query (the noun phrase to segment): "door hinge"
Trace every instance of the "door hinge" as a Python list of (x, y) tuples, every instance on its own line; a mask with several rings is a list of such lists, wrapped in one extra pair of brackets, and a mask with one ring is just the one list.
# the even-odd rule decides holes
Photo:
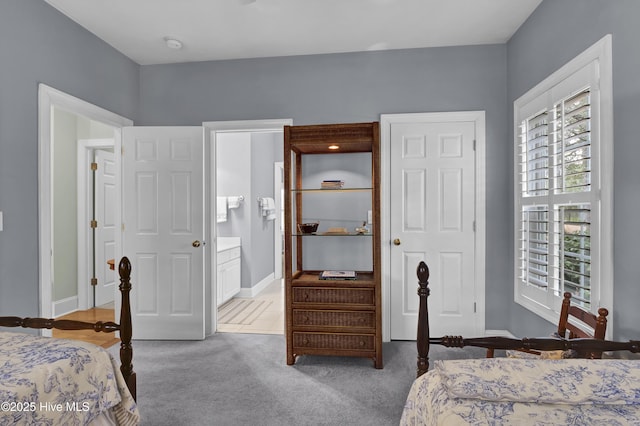
[(473, 233), (474, 232), (476, 232), (476, 221), (474, 220), (472, 224)]
[(125, 149), (123, 145), (121, 148), (121, 155), (123, 156), (125, 152)]
[(91, 278), (91, 285), (93, 286), (97, 286), (98, 282), (98, 279), (96, 277), (92, 277), (94, 278)]
[(91, 170), (96, 171), (98, 168), (98, 164), (94, 162), (93, 161), (90, 165)]
[(125, 225), (123, 222), (121, 226), (121, 231), (124, 231), (125, 229)]
[(475, 152), (476, 148), (476, 141), (474, 138), (473, 143), (473, 149)]
[(474, 313), (477, 313), (477, 305), (475, 301), (474, 304)]
[(91, 220), (90, 225), (90, 226), (92, 229), (96, 229), (98, 226), (98, 222), (95, 220)]

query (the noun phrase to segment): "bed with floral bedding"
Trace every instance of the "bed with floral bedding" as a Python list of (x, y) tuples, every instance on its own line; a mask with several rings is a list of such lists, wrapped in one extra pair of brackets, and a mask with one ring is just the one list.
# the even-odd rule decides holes
[(136, 374), (133, 370), (132, 359), (133, 355), (130, 295), (131, 285), (131, 262), (124, 256), (119, 263), (121, 302), (119, 323), (98, 321), (94, 323), (71, 320), (6, 316), (0, 317), (0, 327), (43, 329), (82, 330), (110, 333), (119, 332), (120, 344), (120, 359), (119, 363), (104, 349), (93, 344), (72, 340), (44, 337), (29, 334), (0, 331), (0, 425), (131, 425), (139, 423), (139, 415), (136, 403)]
[(433, 369), (416, 379), (411, 388), (404, 409), (401, 422), (402, 426), (434, 425), (640, 425), (640, 361), (626, 360), (594, 360), (578, 359), (544, 360), (498, 358), (483, 359), (435, 361)]
[(568, 359), (534, 358), (494, 358), (451, 360), (437, 360), (429, 367), (429, 347), (434, 344), (456, 348), (471, 346), (495, 350), (532, 350), (578, 354), (602, 353), (613, 354), (617, 351), (640, 352), (640, 340), (621, 342), (586, 338), (566, 339), (558, 337), (517, 339), (500, 336), (488, 336), (473, 338), (458, 336), (430, 337), (428, 307), (427, 301), (430, 291), (428, 287), (429, 269), (423, 261), (417, 268), (419, 304), (417, 342), (417, 378), (412, 385), (406, 401), (401, 420), (401, 426), (460, 425), (640, 425), (640, 360), (572, 358)]
[(0, 425), (72, 425), (105, 424), (132, 425), (139, 423), (139, 413), (135, 402), (118, 367), (118, 363), (105, 349), (89, 343), (10, 332), (0, 332)]

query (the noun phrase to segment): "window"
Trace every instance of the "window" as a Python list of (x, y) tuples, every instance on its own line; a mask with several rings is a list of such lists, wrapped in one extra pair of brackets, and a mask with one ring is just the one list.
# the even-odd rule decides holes
[(600, 307), (612, 308), (613, 276), (611, 263), (612, 241), (612, 182), (613, 154), (611, 87), (611, 37), (607, 36), (514, 102), (515, 156), (515, 301), (555, 323), (563, 293), (572, 293), (572, 302), (594, 313)]

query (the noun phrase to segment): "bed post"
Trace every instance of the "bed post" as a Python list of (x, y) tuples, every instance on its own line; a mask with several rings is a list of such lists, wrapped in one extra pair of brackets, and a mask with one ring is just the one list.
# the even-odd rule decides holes
[(429, 340), (430, 336), (427, 299), (430, 293), (428, 286), (429, 270), (425, 262), (421, 261), (417, 268), (417, 274), (419, 287), (417, 292), (420, 300), (419, 305), (419, 309), (417, 333), (417, 347), (418, 351), (417, 364), (417, 378), (428, 371), (429, 365), (428, 359), (429, 349)]
[(120, 352), (121, 367), (120, 368), (128, 388), (135, 401), (137, 399), (136, 390), (136, 374), (133, 370), (132, 360), (133, 356), (133, 351), (131, 343), (132, 337), (132, 325), (130, 299), (131, 281), (130, 283), (131, 267), (131, 263), (127, 257), (123, 257), (119, 264), (120, 285), (119, 287), (122, 297), (122, 303), (120, 317), (120, 337), (121, 341)]

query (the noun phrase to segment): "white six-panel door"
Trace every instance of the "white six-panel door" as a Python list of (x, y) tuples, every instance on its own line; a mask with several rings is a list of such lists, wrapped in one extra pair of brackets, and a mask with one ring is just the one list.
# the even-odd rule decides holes
[(116, 223), (114, 206), (116, 198), (116, 178), (117, 172), (113, 152), (102, 150), (96, 150), (94, 160), (97, 165), (95, 191), (95, 217), (97, 224), (95, 231), (95, 261), (97, 284), (95, 288), (95, 305), (100, 306), (113, 301), (116, 293), (117, 280), (115, 271), (109, 268), (107, 260), (115, 258), (115, 233)]
[(203, 339), (205, 334), (204, 235), (204, 161), (205, 157), (202, 127), (124, 127), (123, 132), (123, 255), (130, 258), (132, 265), (132, 314), (134, 339)]
[(475, 292), (475, 241), (474, 230), (475, 208), (475, 165), (474, 150), (475, 122), (444, 121), (440, 122), (392, 123), (390, 139), (391, 246), (390, 253), (391, 269), (390, 298), (391, 320), (391, 339), (412, 340), (416, 338), (418, 305), (416, 267), (421, 260), (425, 260), (431, 269), (429, 306), (431, 336), (454, 335), (472, 336), (476, 334)]

